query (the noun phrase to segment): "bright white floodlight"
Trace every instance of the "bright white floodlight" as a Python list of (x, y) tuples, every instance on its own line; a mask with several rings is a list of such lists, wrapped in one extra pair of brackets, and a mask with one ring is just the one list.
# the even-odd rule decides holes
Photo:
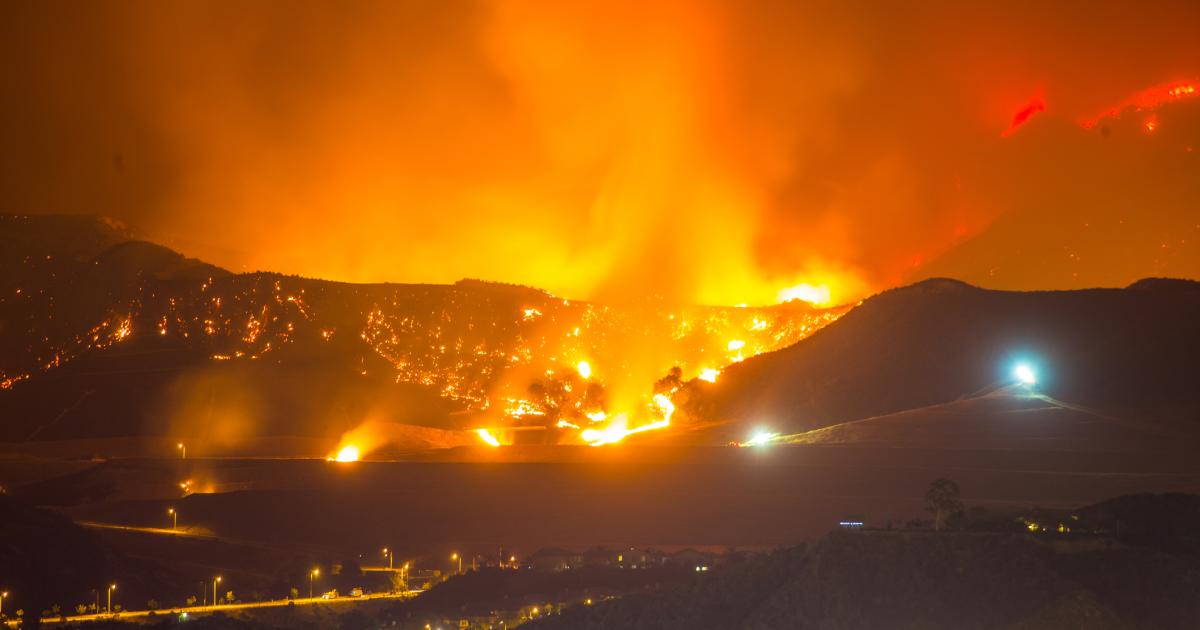
[(1033, 369), (1030, 365), (1023, 363), (1016, 365), (1013, 373), (1017, 381), (1023, 385), (1030, 386), (1036, 384), (1037, 380), (1036, 375)]
[(747, 446), (763, 446), (768, 444), (780, 435), (779, 434), (761, 430), (759, 430), (749, 439), (744, 444)]

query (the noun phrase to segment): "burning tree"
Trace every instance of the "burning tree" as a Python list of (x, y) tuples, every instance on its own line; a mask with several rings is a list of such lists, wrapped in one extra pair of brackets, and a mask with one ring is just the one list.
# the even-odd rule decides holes
[(576, 374), (555, 372), (540, 378), (529, 385), (528, 392), (530, 398), (544, 413), (549, 426), (554, 426), (563, 421), (578, 425), (585, 421), (589, 415), (604, 412), (606, 403), (606, 394), (604, 386), (598, 382), (585, 380)]

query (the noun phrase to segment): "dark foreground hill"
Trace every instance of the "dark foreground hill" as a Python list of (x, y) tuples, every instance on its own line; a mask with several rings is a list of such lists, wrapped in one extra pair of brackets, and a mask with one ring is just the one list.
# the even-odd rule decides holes
[[(576, 605), (558, 616), (536, 623), (533, 628), (586, 630), (594, 628), (798, 629), (923, 628), (1052, 630), (1056, 629), (1193, 628), (1200, 619), (1200, 559), (1193, 544), (1142, 546), (1146, 539), (1126, 540), (1122, 537), (981, 533), (881, 532), (834, 533), (809, 546), (787, 548), (724, 567), (692, 582), (589, 607)], [(1124, 498), (1081, 511), (1084, 519), (1099, 512), (1124, 515), (1131, 530), (1156, 529), (1160, 543), (1171, 538), (1168, 529), (1131, 523), (1167, 517), (1186, 528), (1197, 525), (1197, 496), (1162, 495)], [(1152, 510), (1122, 510), (1129, 504), (1158, 507)]]
[(1038, 373), (1036, 391), (1072, 404), (1098, 407), (1137, 420), (1196, 425), (1200, 416), (1200, 283), (1175, 280), (1144, 280), (1127, 288), (1048, 292), (1014, 292), (985, 290), (951, 280), (931, 280), (875, 295), (832, 325), (788, 348), (747, 360), (726, 370), (716, 384), (695, 383), (694, 409), (712, 418), (770, 422), (777, 429), (810, 430), (842, 422), (941, 404), (985, 393), (1014, 383), (1013, 366), (1025, 361)]

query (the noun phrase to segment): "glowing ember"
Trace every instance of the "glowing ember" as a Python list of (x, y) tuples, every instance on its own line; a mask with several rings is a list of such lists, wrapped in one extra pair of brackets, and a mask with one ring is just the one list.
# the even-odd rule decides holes
[(797, 300), (810, 303), (815, 306), (824, 305), (831, 302), (831, 294), (828, 285), (815, 285), (803, 283), (798, 285), (784, 289), (779, 292), (778, 300), (781, 302), (787, 302)]
[(476, 432), (480, 439), (485, 443), (493, 447), (499, 447), (501, 444), (499, 440), (486, 428), (480, 428), (476, 430)]
[(351, 445), (347, 445), (338, 451), (333, 460), (337, 462), (354, 462), (359, 460), (360, 454), (358, 447)]

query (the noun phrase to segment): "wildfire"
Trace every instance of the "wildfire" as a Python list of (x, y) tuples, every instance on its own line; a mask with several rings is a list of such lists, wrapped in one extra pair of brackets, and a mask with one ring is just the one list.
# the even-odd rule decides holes
[(629, 435), (665, 428), (670, 424), (668, 420), (660, 420), (632, 428), (627, 428), (628, 420), (626, 414), (618, 414), (608, 426), (601, 429), (586, 429), (581, 434), (581, 438), (591, 446), (600, 446), (619, 442)]
[[(1129, 96), (1117, 104), (1094, 116), (1082, 120), (1079, 124), (1086, 129), (1090, 129), (1106, 118), (1114, 118), (1119, 116), (1126, 110), (1143, 111), (1155, 109), (1164, 104), (1197, 95), (1196, 81), (1192, 80), (1170, 82), (1145, 89)], [(1154, 131), (1148, 125), (1146, 131)]]
[(806, 283), (801, 284), (781, 290), (778, 297), (779, 302), (786, 302), (797, 300), (810, 303), (815, 306), (825, 305), (831, 303), (831, 294), (828, 285), (814, 285)]
[(727, 350), (731, 353), (737, 353), (732, 355), (728, 358), (735, 363), (743, 361), (745, 357), (741, 351), (746, 345), (743, 340), (731, 340), (727, 345)]
[[(607, 426), (600, 428), (590, 428), (585, 430), (580, 434), (580, 438), (591, 446), (598, 446), (620, 442), (626, 437), (631, 435), (665, 428), (670, 426), (670, 421), (675, 409), (674, 403), (664, 394), (657, 394), (653, 396), (653, 405), (661, 417), (657, 420), (632, 428), (628, 428), (628, 414), (617, 414)], [(602, 420), (605, 416), (601, 414), (598, 418)]]
[(657, 394), (653, 397), (653, 401), (662, 414), (661, 422), (669, 424), (671, 418), (676, 408), (673, 402), (664, 394)]
[(339, 462), (354, 462), (359, 460), (360, 456), (360, 452), (358, 447), (354, 445), (348, 445), (343, 447), (342, 447), (332, 459), (332, 461)]
[[(503, 313), (470, 282), (435, 294), (418, 287), (335, 287), (336, 302), (356, 305), (347, 311), (309, 306), (304, 286), (294, 279), (252, 274), (223, 280), (210, 279), (198, 285), (199, 294), (148, 294), (108, 313), (103, 320), (60, 341), (30, 351), (27, 370), (0, 372), (0, 391), (16, 387), (35, 370), (53, 370), (82, 354), (129, 340), (135, 329), (160, 337), (193, 338), (212, 363), (250, 361), (293, 344), (322, 343), (344, 338), (344, 344), (362, 344), (353, 372), (429, 388), (467, 414), (491, 414), (474, 426), (490, 426), (486, 434), (476, 429), (455, 434), (495, 446), (511, 429), (552, 431), (551, 440), (595, 444), (620, 442), (625, 436), (669, 426), (675, 409), (671, 398), (684, 384), (684, 375), (714, 383), (721, 369), (732, 363), (795, 343), (838, 318), (846, 309), (687, 306), (664, 308), (657, 303), (612, 306), (534, 295)], [(359, 430), (345, 436), (328, 455), (328, 461), (349, 462), (377, 450), (379, 437)], [(829, 287), (839, 285), (801, 285), (785, 291), (782, 297), (815, 303), (829, 299)]]
[(479, 438), (485, 443), (493, 447), (499, 447), (501, 444), (499, 440), (486, 428), (480, 428), (476, 430), (476, 432)]

